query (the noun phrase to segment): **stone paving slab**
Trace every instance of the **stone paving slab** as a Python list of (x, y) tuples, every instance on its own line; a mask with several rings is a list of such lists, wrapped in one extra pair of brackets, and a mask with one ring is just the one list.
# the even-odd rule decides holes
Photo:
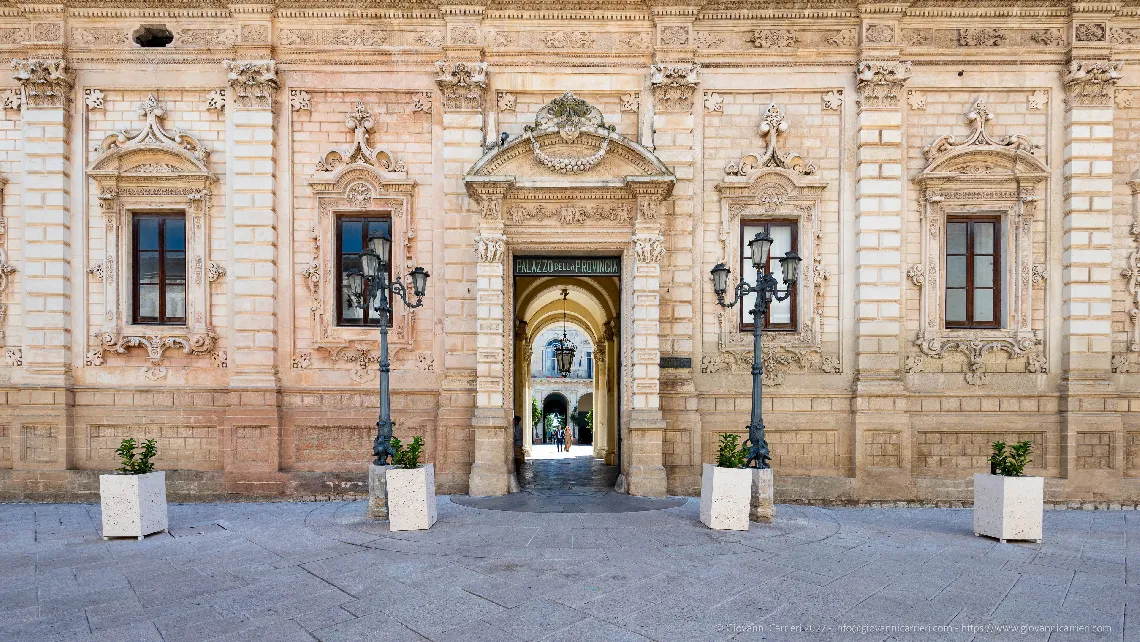
[(611, 642), (731, 640), (1049, 640), (1140, 640), (1135, 614), (1140, 608), (1140, 513), (1104, 511), (1052, 511), (1045, 513), (1045, 542), (1008, 544), (972, 536), (970, 509), (778, 507), (777, 521), (742, 532), (713, 532), (698, 522), (698, 500), (678, 498), (661, 508), (628, 512), (521, 512), (473, 508), (469, 497), (440, 497), (440, 520), (430, 531), (391, 533), (386, 524), (363, 519), (364, 502), (199, 504), (170, 506), (170, 531), (138, 540), (101, 540), (98, 505), (0, 505), (0, 639), (4, 642), (255, 642), (486, 641)]

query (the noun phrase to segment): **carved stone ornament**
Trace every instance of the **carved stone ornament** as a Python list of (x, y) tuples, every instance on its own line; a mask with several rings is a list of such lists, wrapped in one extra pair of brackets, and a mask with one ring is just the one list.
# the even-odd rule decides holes
[(910, 61), (862, 61), (857, 64), (856, 73), (858, 83), (857, 90), (864, 108), (897, 108), (899, 104), (899, 93), (912, 74)]
[[(825, 261), (822, 204), (822, 195), (829, 184), (816, 176), (793, 169), (806, 161), (788, 162), (790, 154), (782, 156), (784, 164), (758, 161), (764, 156), (757, 154), (745, 171), (728, 172), (717, 186), (722, 209), (719, 230), (722, 260), (731, 269), (730, 278), (735, 280), (741, 268), (741, 249), (742, 220), (761, 222), (766, 219), (796, 220), (802, 266), (797, 293), (798, 315), (801, 321), (798, 331), (765, 334), (765, 353), (766, 383), (778, 386), (785, 372), (840, 372), (839, 355), (825, 354), (822, 331), (826, 300), (834, 275)], [(701, 364), (704, 372), (747, 372), (751, 366), (752, 334), (740, 331), (746, 312), (739, 306), (733, 309), (718, 312), (718, 354), (705, 354)], [(770, 151), (775, 141), (773, 135), (782, 119), (774, 117), (767, 121)], [(766, 370), (771, 363), (771, 374)]]
[(1112, 106), (1113, 91), (1120, 79), (1123, 62), (1095, 61), (1086, 61), (1072, 60), (1062, 74), (1062, 78), (1071, 106)]
[[(823, 354), (820, 348), (810, 346), (778, 345), (761, 345), (763, 369), (762, 382), (764, 386), (770, 387), (783, 385), (789, 373), (817, 373), (834, 374), (841, 373), (842, 369), (838, 356)], [(754, 359), (751, 349), (722, 349), (718, 353), (702, 355), (700, 372), (708, 374), (750, 374)]]
[(823, 96), (823, 109), (828, 110), (840, 110), (843, 103), (843, 97), (841, 91), (832, 90)]
[[(412, 270), (415, 263), (415, 181), (409, 178), (404, 164), (390, 151), (372, 141), (374, 118), (364, 103), (360, 100), (345, 117), (345, 128), (353, 134), (351, 144), (327, 149), (320, 157), (308, 182), (317, 202), (309, 236), (312, 242), (312, 255), (300, 274), (311, 298), (310, 315), (312, 343), (307, 347), (332, 353), (353, 345), (375, 345), (378, 340), (374, 328), (337, 326), (337, 303), (342, 291), (336, 271), (336, 218), (338, 212), (373, 213), (390, 216), (392, 275), (402, 275)], [(394, 349), (410, 349), (413, 314), (406, 306), (394, 306), (390, 338)]]
[[(2, 208), (3, 204), (0, 200), (0, 347), (5, 343), (5, 329), (7, 314), (6, 291), (9, 285), (9, 277), (16, 272), (16, 267), (8, 262), (7, 251), (7, 223)], [(6, 179), (0, 178), (0, 197), (3, 193), (3, 189), (6, 183)]]
[[(540, 109), (536, 116), (534, 125), (525, 127), (526, 134), (530, 140), (535, 160), (547, 168), (561, 174), (573, 174), (588, 171), (600, 163), (607, 153), (615, 126), (606, 125), (600, 110), (568, 91)], [(575, 144), (584, 130), (601, 138), (600, 144), (592, 155), (581, 157), (560, 157), (549, 155), (543, 151), (537, 137), (556, 132), (564, 143)]]
[(208, 93), (206, 99), (206, 111), (216, 111), (221, 112), (225, 110), (226, 98), (226, 89), (215, 89)]
[(767, 109), (759, 126), (759, 133), (767, 139), (767, 145), (764, 151), (745, 155), (739, 163), (729, 163), (724, 170), (727, 175), (748, 176), (757, 169), (769, 167), (788, 170), (804, 175), (813, 175), (817, 168), (798, 154), (790, 151), (782, 152), (778, 150), (778, 137), (787, 131), (789, 126), (780, 108), (773, 104)]
[(1127, 343), (1129, 352), (1140, 352), (1140, 171), (1134, 172), (1129, 183), (1132, 194), (1132, 221), (1130, 232), (1132, 247), (1127, 256), (1127, 267), (1122, 271), (1122, 275), (1126, 280), (1126, 286), (1128, 294), (1128, 307), (1129, 329)]
[(447, 111), (477, 111), (482, 108), (484, 96), (487, 88), (487, 62), (473, 62), (440, 60), (435, 63), (437, 72), (436, 81), (443, 94), (443, 108)]
[(369, 135), (375, 124), (372, 115), (363, 102), (358, 100), (353, 112), (349, 113), (345, 119), (345, 125), (353, 133), (354, 139), (351, 145), (343, 148), (335, 148), (326, 152), (316, 164), (317, 172), (331, 172), (347, 165), (369, 165), (382, 172), (391, 172), (404, 173), (406, 169), (402, 161), (396, 161), (389, 151), (369, 145)]
[(639, 108), (639, 95), (634, 93), (629, 93), (621, 96), (620, 101), (620, 109), (624, 112), (638, 112)]
[(700, 65), (696, 63), (671, 65), (665, 64), (656, 64), (651, 67), (650, 74), (650, 81), (653, 88), (656, 106), (659, 111), (666, 112), (687, 112), (692, 110), (694, 101), (694, 93), (700, 81)]
[(633, 238), (634, 246), (634, 256), (639, 264), (659, 264), (664, 258), (666, 252), (663, 238), (656, 235), (638, 235)]
[(105, 97), (103, 92), (98, 89), (85, 89), (84, 92), (85, 104), (88, 110), (103, 109), (104, 107)]
[(715, 92), (706, 92), (704, 101), (704, 105), (707, 112), (712, 113), (723, 113), (723, 96)]
[(272, 60), (242, 61), (231, 61), (227, 60), (223, 62), (227, 71), (229, 84), (234, 89), (236, 106), (240, 108), (256, 108), (267, 109), (271, 108), (274, 95), (279, 86), (279, 82), (276, 74), (276, 62)]
[[(97, 204), (104, 220), (106, 241), (102, 257), (103, 325), (96, 330), (94, 350), (103, 355), (109, 352), (124, 354), (131, 348), (144, 348), (149, 364), (144, 374), (153, 378), (165, 376), (166, 370), (161, 364), (165, 352), (174, 347), (185, 354), (204, 355), (215, 350), (217, 337), (210, 323), (210, 293), (207, 285), (196, 270), (208, 260), (212, 184), (217, 180), (208, 168), (209, 149), (191, 134), (177, 129), (170, 133), (160, 124), (166, 110), (152, 93), (138, 108), (137, 114), (147, 122), (138, 132), (121, 130), (108, 135), (96, 149), (98, 155), (86, 171), (98, 188)], [(135, 211), (157, 208), (183, 210), (186, 214), (186, 256), (195, 278), (187, 285), (186, 326), (133, 326), (129, 309), (131, 277), (127, 261), (131, 248), (131, 219)], [(87, 359), (93, 365), (99, 365), (103, 359)]]
[(19, 367), (23, 365), (22, 356), (22, 348), (5, 348), (4, 361), (6, 366), (11, 367)]
[[(960, 143), (952, 136), (943, 136), (925, 150), (929, 164), (915, 180), (922, 188), (921, 259), (926, 273), (910, 277), (920, 289), (920, 328), (914, 343), (927, 358), (943, 359), (949, 354), (962, 354), (967, 360), (966, 383), (977, 386), (986, 382), (984, 359), (989, 353), (1004, 352), (1011, 358), (1026, 358), (1026, 372), (1045, 372), (1046, 362), (1041, 350), (1040, 328), (1033, 324), (1033, 265), (1044, 262), (1044, 255), (1034, 256), (1034, 225), (1038, 218), (1039, 187), (1046, 183), (1050, 169), (1031, 152), (1039, 147), (1020, 135), (992, 138), (985, 126), (994, 117), (980, 100), (966, 113), (966, 121), (974, 126), (972, 134)], [(1008, 299), (1007, 310), (1000, 311), (1001, 328), (990, 329), (958, 329), (945, 327), (943, 272), (946, 217), (974, 215), (1001, 216), (1006, 233), (1001, 240)]]
[(483, 263), (501, 263), (504, 255), (505, 239), (502, 235), (478, 235), (475, 240), (475, 251), (478, 262)]
[(418, 113), (432, 114), (432, 94), (429, 92), (420, 92), (412, 95), (412, 113)]
[(754, 31), (751, 40), (755, 48), (762, 49), (784, 49), (793, 48), (796, 43), (796, 36), (794, 31), (786, 29), (760, 29)]
[(894, 41), (896, 32), (895, 28), (889, 24), (868, 24), (865, 30), (865, 39), (867, 43), (877, 44), (890, 43)]
[(209, 262), (207, 270), (207, 278), (210, 283), (213, 283), (217, 281), (226, 274), (226, 268), (215, 262)]
[(1008, 148), (1013, 150), (1030, 152), (1041, 147), (1032, 143), (1024, 136), (1015, 134), (997, 139), (991, 138), (986, 129), (986, 123), (995, 118), (983, 101), (977, 100), (966, 115), (966, 121), (973, 124), (974, 130), (968, 138), (960, 142), (952, 135), (945, 135), (936, 140), (933, 144), (924, 148), (924, 155), (929, 160), (957, 149), (963, 149), (973, 146), (981, 146), (1003, 148)]
[(289, 93), (291, 111), (311, 111), (311, 98), (309, 93), (304, 90), (292, 89)]
[(69, 107), (70, 97), (73, 85), (72, 74), (64, 60), (14, 59), (11, 64), (15, 72), (13, 77), (21, 84), (23, 104), (32, 107)]
[(1027, 99), (1028, 105), (1028, 109), (1033, 110), (1043, 110), (1047, 104), (1049, 99), (1048, 92), (1041, 90), (1036, 90), (1035, 92), (1029, 95)]

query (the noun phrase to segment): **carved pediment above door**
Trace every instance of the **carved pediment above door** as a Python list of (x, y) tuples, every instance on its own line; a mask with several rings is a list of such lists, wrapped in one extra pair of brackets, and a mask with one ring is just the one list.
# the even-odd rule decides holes
[[(490, 149), (472, 167), (464, 179), (468, 193), (481, 205), (481, 235), (502, 235), (506, 227), (513, 237), (563, 234), (571, 242), (588, 242), (595, 231), (615, 242), (622, 237), (628, 242), (632, 234), (660, 234), (662, 203), (671, 193), (677, 178), (650, 150), (620, 135), (605, 123), (601, 111), (568, 91), (539, 110), (534, 123), (522, 135)], [(568, 229), (575, 229), (585, 234), (565, 235)]]

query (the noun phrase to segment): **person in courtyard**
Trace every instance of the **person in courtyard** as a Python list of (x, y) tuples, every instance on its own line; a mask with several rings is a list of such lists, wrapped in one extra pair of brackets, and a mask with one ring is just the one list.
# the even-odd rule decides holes
[(556, 451), (560, 453), (563, 449), (565, 441), (565, 433), (563, 428), (560, 425), (556, 430), (555, 437)]

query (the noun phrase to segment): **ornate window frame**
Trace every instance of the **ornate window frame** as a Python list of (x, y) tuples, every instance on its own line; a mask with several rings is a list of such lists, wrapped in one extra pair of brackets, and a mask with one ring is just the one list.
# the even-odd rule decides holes
[[(788, 125), (779, 106), (770, 105), (758, 129), (767, 139), (767, 147), (759, 152), (747, 154), (739, 161), (726, 166), (724, 179), (716, 186), (721, 202), (720, 238), (724, 264), (740, 266), (742, 219), (756, 221), (771, 220), (798, 220), (797, 236), (802, 265), (799, 283), (797, 316), (800, 326), (794, 331), (766, 332), (762, 348), (765, 364), (764, 382), (768, 385), (781, 385), (788, 371), (813, 371), (836, 374), (841, 371), (839, 355), (823, 354), (822, 323), (827, 285), (832, 273), (824, 264), (821, 202), (828, 183), (815, 176), (816, 168), (797, 153), (779, 150), (780, 135), (787, 131)], [(736, 310), (719, 310), (718, 315), (718, 354), (702, 357), (702, 373), (745, 372), (752, 368), (753, 339), (751, 331), (741, 331)]]
[[(342, 214), (363, 215), (387, 212), (391, 219), (393, 279), (410, 271), (415, 267), (414, 241), (416, 234), (414, 214), (414, 194), (416, 182), (408, 177), (405, 165), (386, 149), (369, 146), (368, 136), (375, 124), (363, 101), (358, 101), (354, 111), (346, 117), (346, 126), (354, 132), (354, 140), (349, 146), (329, 149), (321, 157), (309, 182), (317, 203), (315, 223), (309, 233), (313, 246), (311, 261), (300, 274), (311, 298), (312, 349), (327, 350), (334, 361), (353, 361), (359, 366), (353, 374), (362, 380), (369, 379), (368, 364), (376, 361), (379, 337), (376, 326), (337, 326), (337, 277), (336, 218)], [(414, 311), (400, 305), (394, 305), (389, 340), (393, 352), (413, 348), (412, 326)]]
[[(224, 275), (224, 268), (208, 261), (210, 220), (211, 190), (216, 178), (208, 168), (209, 149), (188, 133), (176, 129), (170, 134), (160, 124), (166, 110), (152, 93), (138, 108), (138, 116), (147, 118), (145, 126), (139, 131), (117, 131), (106, 137), (97, 148), (99, 154), (86, 171), (97, 186), (99, 206), (106, 228), (103, 260), (88, 271), (102, 279), (104, 294), (104, 322), (95, 335), (96, 345), (87, 352), (86, 364), (93, 366), (103, 365), (105, 352), (124, 354), (131, 347), (145, 348), (150, 365), (145, 372), (149, 378), (160, 379), (167, 373), (161, 363), (168, 348), (180, 348), (185, 355), (204, 355), (214, 351), (218, 338), (210, 319), (211, 284)], [(182, 326), (133, 325), (130, 307), (132, 223), (135, 212), (183, 211), (187, 220), (186, 247), (188, 278), (186, 324)]]
[[(985, 384), (984, 356), (988, 353), (1001, 350), (1011, 357), (1027, 356), (1027, 372), (1044, 373), (1047, 367), (1038, 332), (1033, 328), (1033, 284), (1037, 279), (1033, 251), (1033, 225), (1037, 217), (1037, 203), (1042, 199), (1041, 188), (1047, 183), (1049, 168), (1031, 152), (1040, 147), (1019, 134), (996, 139), (986, 132), (986, 123), (994, 118), (982, 101), (976, 102), (965, 118), (975, 129), (966, 140), (959, 141), (947, 134), (923, 151), (929, 163), (916, 180), (922, 191), (921, 234), (921, 263), (910, 266), (906, 275), (920, 291), (920, 326), (915, 342), (922, 354), (907, 359), (907, 372), (921, 372), (923, 357), (940, 358), (955, 351), (967, 357), (966, 383), (973, 385)], [(947, 215), (1000, 214), (1002, 222), (1003, 266), (1002, 328), (968, 329), (947, 328), (944, 323), (942, 278), (945, 270), (945, 227)]]

